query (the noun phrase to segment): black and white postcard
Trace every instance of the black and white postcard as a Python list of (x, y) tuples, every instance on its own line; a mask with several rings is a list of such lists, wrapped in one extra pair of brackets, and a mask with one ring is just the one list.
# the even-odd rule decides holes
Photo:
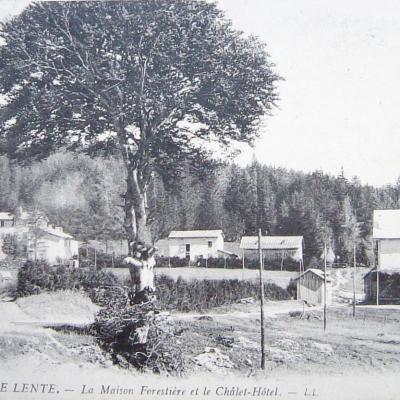
[(131, 0), (64, 1), (0, 0), (0, 400), (93, 399), (134, 400), (171, 399), (392, 400), (400, 398), (400, 149), (398, 108), (400, 104), (400, 3), (395, 0)]

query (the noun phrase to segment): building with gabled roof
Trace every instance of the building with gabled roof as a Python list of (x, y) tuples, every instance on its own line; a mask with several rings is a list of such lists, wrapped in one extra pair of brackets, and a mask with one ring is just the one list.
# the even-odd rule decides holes
[(12, 213), (6, 212), (0, 212), (0, 229), (14, 226), (15, 222), (15, 217)]
[(8, 256), (1, 251), (3, 240), (8, 235), (14, 236), (26, 251), (24, 249), (24, 256), (29, 259), (42, 259), (52, 264), (56, 264), (60, 262), (67, 262), (78, 257), (78, 250), (79, 244), (71, 235), (63, 231), (63, 227), (55, 227), (50, 225), (47, 216), (43, 213), (38, 211), (30, 212), (25, 211), (20, 207), (15, 215), (7, 212), (0, 212), (0, 260)]
[(219, 237), (223, 234), (223, 230), (172, 230), (169, 236), (168, 237), (169, 239), (190, 238), (215, 238)]
[(34, 231), (30, 231), (28, 235), (28, 259), (40, 259), (45, 260), (51, 264), (57, 264), (60, 262), (66, 262), (78, 257), (79, 243), (69, 234), (63, 231), (64, 230), (60, 227), (45, 226), (47, 227), (40, 227)]
[(377, 248), (377, 263), (380, 269), (395, 269), (400, 268), (400, 210), (374, 210), (373, 219), (373, 240), (375, 241)]
[(388, 209), (386, 210), (374, 210), (373, 217), (373, 240), (375, 244), (376, 253), (376, 267), (367, 272), (364, 276), (364, 290), (367, 301), (373, 301), (391, 303), (400, 303), (400, 209)]
[(189, 260), (187, 261), (194, 261), (198, 258), (205, 258), (218, 257), (224, 249), (224, 239), (222, 230), (190, 230), (184, 231), (173, 230), (168, 237), (168, 241), (169, 257), (176, 257)]
[[(320, 305), (324, 304), (325, 292), (324, 287), (325, 275), (323, 270), (317, 269), (312, 268), (307, 270), (295, 278), (297, 289), (297, 299), (306, 301), (311, 304), (316, 305)], [(332, 300), (332, 293), (331, 280), (327, 274), (326, 281), (326, 304), (331, 304)]]
[[(263, 255), (263, 259), (270, 260), (280, 260), (281, 264), (282, 269), (284, 261), (288, 259), (300, 263), (300, 269), (302, 268), (303, 258), (303, 247), (304, 243), (303, 236), (261, 236), (261, 248)], [(258, 236), (242, 236), (239, 248), (242, 250), (243, 264), (245, 259), (251, 259), (258, 258)]]

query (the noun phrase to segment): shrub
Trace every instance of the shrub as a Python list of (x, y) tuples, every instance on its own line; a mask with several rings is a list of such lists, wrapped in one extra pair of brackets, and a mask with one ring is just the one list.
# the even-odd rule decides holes
[(117, 280), (115, 276), (111, 273), (92, 269), (72, 269), (63, 265), (54, 267), (43, 261), (35, 261), (28, 260), (20, 269), (18, 273), (17, 284), (17, 296), (24, 296), (33, 294), (37, 294), (43, 291), (51, 291), (71, 289), (82, 289), (90, 293), (92, 289), (102, 286), (116, 284)]
[(79, 261), (80, 267), (85, 268), (94, 268), (96, 264), (97, 269), (109, 268), (113, 267), (117, 268), (126, 267), (123, 263), (125, 256), (120, 255), (116, 256), (112, 254), (106, 253), (100, 250), (96, 250), (92, 247), (79, 247)]
[[(176, 281), (165, 275), (156, 276), (156, 295), (162, 309), (172, 309), (180, 311), (200, 311), (227, 304), (234, 303), (243, 298), (250, 297), (259, 298), (259, 288), (258, 284), (252, 281), (230, 280), (196, 280), (188, 282), (179, 277)], [(286, 300), (290, 298), (289, 292), (274, 284), (266, 284), (264, 287), (265, 298), (273, 300)]]
[(291, 297), (292, 298), (296, 299), (297, 295), (297, 284), (295, 280), (294, 279), (290, 279), (290, 281), (286, 289), (289, 294)]
[(161, 257), (157, 256), (156, 259), (156, 263), (157, 267), (163, 268), (167, 268), (169, 267), (173, 268), (186, 267), (188, 266), (188, 262), (186, 259), (177, 257), (170, 257), (172, 258), (165, 257)]
[[(206, 268), (216, 268), (239, 269), (243, 268), (243, 262), (241, 258), (235, 257), (227, 257), (226, 259), (223, 257), (210, 257), (207, 259), (200, 257), (195, 261), (191, 261), (191, 266)], [(172, 267), (170, 268), (188, 267), (188, 260), (177, 257), (157, 257), (156, 259), (157, 263), (157, 267), (163, 268)], [(281, 270), (281, 260), (270, 260), (266, 258), (264, 261), (265, 269), (268, 270)], [(299, 266), (298, 262), (289, 259), (284, 261), (283, 269), (287, 271), (294, 271), (298, 270)], [(255, 258), (253, 259), (245, 259), (245, 267), (248, 269), (259, 269), (259, 260)]]
[(22, 241), (18, 239), (17, 235), (9, 233), (8, 233), (4, 235), (3, 236), (1, 241), (0, 239), (0, 244), (2, 241), (2, 249), (3, 253), (14, 258), (24, 256), (26, 253), (26, 245), (23, 245)]

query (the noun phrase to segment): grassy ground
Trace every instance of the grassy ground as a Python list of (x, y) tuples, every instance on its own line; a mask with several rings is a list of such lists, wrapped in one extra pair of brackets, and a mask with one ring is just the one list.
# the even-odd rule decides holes
[[(266, 330), (266, 369), (273, 373), (284, 371), (303, 373), (345, 374), (349, 372), (368, 372), (372, 368), (376, 371), (395, 370), (400, 372), (400, 338), (398, 330), (400, 319), (400, 308), (387, 310), (382, 310), (364, 307), (357, 310), (356, 319), (352, 318), (349, 307), (329, 308), (327, 330), (323, 330), (322, 314), (320, 310), (308, 311), (308, 317), (292, 316), (285, 312), (276, 316), (267, 313)], [(244, 315), (237, 309), (227, 313), (210, 314), (211, 319), (194, 317), (182, 319), (177, 318), (177, 323), (185, 328), (182, 340), (186, 347), (186, 353), (192, 356), (203, 351), (205, 346), (216, 346), (233, 361), (234, 369), (246, 371), (259, 367), (260, 360), (259, 341), (259, 317), (256, 305), (244, 306), (247, 311)], [(266, 310), (270, 306), (266, 303)], [(195, 365), (194, 368), (203, 368)]]
[[(302, 305), (295, 301), (272, 302), (265, 303), (266, 330), (267, 368), (270, 372), (278, 372), (282, 369), (294, 372), (316, 372), (322, 370), (326, 373), (341, 373), (352, 370), (365, 371), (372, 367), (376, 370), (400, 370), (400, 335), (398, 329), (400, 318), (400, 306), (395, 306), (382, 308), (363, 306), (357, 308), (356, 318), (352, 318), (350, 306), (331, 307), (328, 311), (327, 330), (323, 331), (322, 312), (320, 308), (307, 308), (302, 316)], [(210, 371), (213, 367), (213, 361), (202, 365), (196, 362), (196, 357), (203, 353), (207, 347), (215, 348), (230, 359), (232, 371), (250, 371), (258, 368), (260, 359), (259, 352), (259, 304), (235, 304), (214, 309), (205, 316), (200, 314), (172, 314), (170, 320), (179, 336), (184, 355), (188, 362), (189, 371)], [(8, 345), (0, 341), (1, 352), (3, 360), (15, 356), (15, 351), (20, 355), (21, 348), (25, 350), (30, 347), (37, 351), (46, 352), (46, 346), (42, 348), (42, 340), (50, 331), (57, 341), (64, 341), (64, 357), (72, 349), (71, 357), (76, 355), (74, 340), (71, 336), (41, 328), (37, 322), (43, 320), (42, 313), (46, 314), (46, 322), (53, 318), (54, 322), (73, 323), (92, 320), (96, 307), (89, 307), (87, 298), (62, 293), (27, 297), (16, 303), (0, 303), (3, 320), (0, 337), (8, 339)], [(89, 353), (93, 354), (99, 351), (91, 338), (77, 340)], [(10, 345), (12, 335), (15, 339), (16, 346)]]
[(92, 303), (90, 299), (84, 294), (68, 290), (49, 293), (44, 293), (27, 297), (20, 298), (15, 302), (18, 306), (25, 314), (38, 321), (57, 323), (64, 323), (85, 324), (93, 322), (94, 318), (100, 307)]
[[(274, 302), (267, 301), (265, 305), (266, 363), (268, 380), (290, 376), (306, 377), (316, 375), (330, 378), (339, 375), (346, 379), (350, 376), (368, 376), (372, 373), (381, 373), (382, 377), (400, 372), (400, 336), (398, 328), (400, 321), (400, 306), (380, 307), (358, 306), (355, 320), (351, 315), (351, 307), (342, 305), (328, 308), (327, 331), (323, 330), (320, 308), (307, 308), (302, 316), (302, 305), (297, 301)], [(16, 376), (26, 379), (59, 380), (65, 388), (83, 379), (90, 383), (94, 376), (100, 382), (113, 383), (136, 382), (137, 372), (124, 370), (112, 365), (108, 357), (102, 353), (93, 337), (44, 329), (39, 323), (43, 313), (54, 319), (62, 309), (63, 323), (74, 323), (80, 314), (90, 322), (96, 309), (88, 307), (87, 298), (83, 299), (72, 293), (54, 294), (28, 297), (17, 303), (0, 303), (0, 312), (2, 319), (0, 326), (0, 373), (3, 377)], [(216, 376), (240, 374), (242, 383), (245, 376), (260, 380), (264, 375), (259, 371), (260, 355), (259, 345), (260, 334), (259, 305), (250, 303), (226, 306), (211, 310), (207, 315), (174, 313), (169, 316), (169, 323), (173, 325), (188, 367), (187, 373), (194, 377), (205, 376), (203, 383), (211, 382)], [(362, 396), (363, 400), (377, 398), (374, 392), (374, 397)], [(146, 377), (146, 384), (156, 379)], [(340, 398), (348, 398), (341, 393)]]

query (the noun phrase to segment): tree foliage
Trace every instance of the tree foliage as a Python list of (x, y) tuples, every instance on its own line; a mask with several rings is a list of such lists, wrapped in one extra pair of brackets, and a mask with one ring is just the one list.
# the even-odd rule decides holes
[[(398, 185), (377, 188), (318, 172), (308, 174), (264, 166), (257, 163), (244, 169), (234, 165), (223, 168), (209, 179), (200, 180), (187, 169), (183, 178), (172, 188), (164, 184), (161, 178), (156, 177), (149, 189), (149, 221), (154, 239), (166, 238), (172, 229), (219, 228), (223, 229), (226, 241), (238, 241), (243, 234), (256, 234), (259, 225), (270, 235), (304, 235), (306, 262), (313, 257), (318, 261), (322, 254), (325, 241), (336, 257), (337, 262), (352, 262), (353, 224), (358, 223), (356, 234), (357, 260), (366, 264), (374, 261), (371, 242), (373, 209), (400, 208)], [(18, 204), (30, 209), (40, 209), (48, 215), (50, 223), (61, 226), (80, 240), (99, 239), (119, 239), (123, 237), (123, 211), (120, 194), (124, 188), (119, 176), (123, 167), (121, 159), (108, 160), (94, 159), (82, 155), (56, 154), (43, 161), (28, 167), (14, 166), (7, 162), (0, 164), (0, 176), (8, 176), (11, 168), (18, 178), (8, 191), (3, 194), (4, 204)], [(2, 206), (1, 211), (13, 211)], [(250, 182), (257, 176), (257, 181)], [(257, 190), (250, 190), (253, 185)]]
[(224, 150), (233, 142), (253, 142), (262, 116), (269, 112), (276, 99), (275, 83), (278, 78), (273, 71), (263, 45), (255, 38), (247, 38), (233, 28), (214, 4), (202, 1), (186, 0), (129, 1), (126, 2), (42, 2), (31, 5), (19, 16), (2, 25), (1, 36), (6, 43), (0, 49), (0, 91), (8, 99), (1, 113), (1, 134), (0, 151), (22, 161), (45, 158), (60, 148), (94, 154), (119, 154), (124, 161), (127, 174), (127, 188), (125, 198), (125, 227), (131, 240), (144, 233), (147, 223), (146, 206), (146, 192), (154, 170), (166, 181), (171, 181), (188, 159), (195, 167), (210, 164), (214, 149), (206, 147), (210, 141), (221, 145)]

